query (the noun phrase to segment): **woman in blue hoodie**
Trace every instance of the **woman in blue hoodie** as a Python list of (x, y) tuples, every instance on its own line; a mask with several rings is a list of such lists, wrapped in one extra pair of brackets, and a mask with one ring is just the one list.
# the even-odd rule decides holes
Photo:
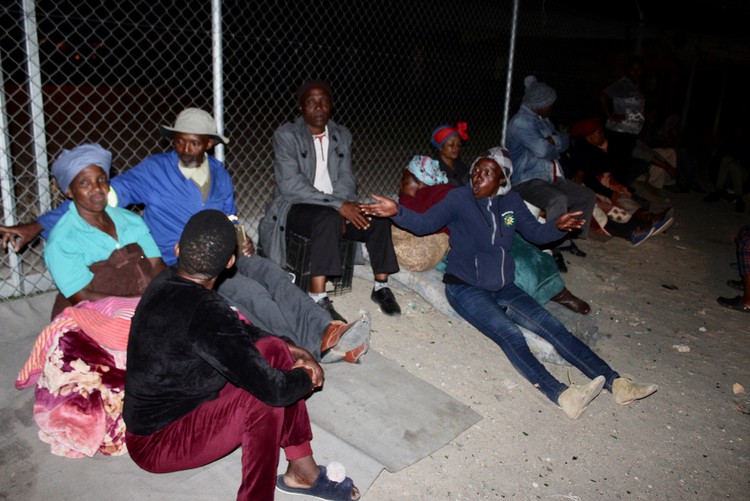
[[(470, 185), (453, 189), (441, 202), (422, 214), (409, 210), (390, 199), (373, 195), (375, 203), (361, 205), (361, 210), (368, 216), (390, 217), (394, 223), (418, 235), (433, 233), (446, 226), (450, 231), (450, 248), (447, 268), (443, 280), (448, 301), (457, 313), (500, 346), (515, 368), (551, 400), (559, 405), (571, 419), (578, 419), (604, 386), (612, 392), (617, 403), (624, 405), (652, 394), (658, 386), (639, 384), (622, 377), (570, 332), (552, 315), (513, 283), (515, 266), (510, 251), (515, 230), (534, 245), (559, 240), (567, 232), (580, 228), (586, 222), (579, 218), (581, 211), (561, 215), (557, 220), (541, 224), (533, 217), (518, 193), (510, 191), (509, 179), (512, 172), (512, 163), (506, 149), (497, 147), (480, 156), (470, 167)], [(518, 325), (525, 327), (551, 343), (561, 356), (593, 381), (584, 386), (567, 386), (556, 379), (532, 354)]]

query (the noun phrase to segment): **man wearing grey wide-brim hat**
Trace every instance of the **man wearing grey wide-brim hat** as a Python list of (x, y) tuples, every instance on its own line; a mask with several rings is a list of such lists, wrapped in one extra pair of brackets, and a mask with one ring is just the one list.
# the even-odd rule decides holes
[[(228, 143), (229, 139), (218, 132), (215, 121), (209, 113), (197, 108), (187, 108), (177, 115), (173, 125), (160, 125), (161, 134), (172, 140), (173, 150), (150, 156), (134, 167), (111, 179), (110, 203), (118, 206), (144, 205), (143, 217), (167, 265), (172, 267), (177, 261), (174, 248), (188, 220), (195, 214), (206, 209), (220, 210), (229, 216), (236, 216), (237, 211), (231, 177), (221, 162), (207, 153), (218, 143)], [(369, 342), (370, 318), (366, 313), (353, 323), (334, 322), (328, 312), (316, 304), (292, 282), (288, 274), (272, 261), (255, 254), (252, 240), (247, 238), (236, 264), (237, 272), (222, 282), (217, 290), (255, 325), (272, 334), (292, 340), (296, 345), (309, 351), (315, 359), (330, 362), (344, 360), (347, 352), (357, 349), (360, 356)], [(0, 228), (0, 232), (21, 238), (15, 244), (18, 249), (40, 233), (45, 237), (68, 207), (64, 204), (38, 218), (36, 222), (9, 228)], [(328, 350), (321, 354), (321, 347)]]

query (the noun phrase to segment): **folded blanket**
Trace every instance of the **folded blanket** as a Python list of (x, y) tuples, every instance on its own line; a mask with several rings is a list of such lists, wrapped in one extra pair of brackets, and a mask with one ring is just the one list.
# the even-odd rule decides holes
[(76, 329), (82, 330), (97, 343), (111, 350), (122, 351), (126, 350), (131, 319), (140, 298), (109, 297), (93, 302), (83, 302), (73, 307), (68, 307), (53, 320), (38, 336), (28, 359), (19, 373), (15, 384), (17, 389), (28, 388), (36, 383), (43, 368), (45, 359), (53, 340), (59, 334)]
[(54, 340), (35, 390), (34, 419), (39, 427), (39, 439), (51, 445), (52, 454), (71, 458), (92, 457), (98, 452), (107, 455), (120, 455), (127, 452), (125, 441), (125, 425), (122, 416), (122, 410), (125, 380), (124, 353), (119, 358), (102, 347), (90, 337), (77, 329), (58, 334)]

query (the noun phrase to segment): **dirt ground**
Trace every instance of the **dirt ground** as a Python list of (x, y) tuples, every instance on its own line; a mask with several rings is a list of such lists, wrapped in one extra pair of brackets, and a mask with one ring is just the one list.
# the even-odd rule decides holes
[[(405, 289), (394, 289), (404, 313), (395, 319), (381, 314), (369, 299), (371, 283), (355, 277), (353, 292), (334, 299), (338, 311), (351, 316), (362, 306), (373, 313), (372, 348), (474, 409), (484, 419), (438, 451), (396, 474), (384, 471), (364, 497), (364, 501), (442, 499), (634, 499), (685, 500), (747, 499), (750, 495), (750, 408), (747, 393), (735, 393), (740, 385), (750, 392), (749, 348), (750, 315), (725, 309), (716, 303), (716, 297), (737, 295), (725, 281), (738, 278), (733, 237), (737, 229), (750, 221), (749, 215), (735, 213), (729, 203), (703, 204), (701, 194), (668, 194), (666, 203), (676, 209), (676, 222), (668, 231), (634, 247), (622, 239), (594, 236), (578, 245), (589, 254), (585, 259), (566, 254), (570, 272), (563, 275), (569, 289), (590, 303), (599, 335), (593, 349), (620, 373), (632, 375), (636, 380), (660, 385), (657, 394), (625, 407), (616, 404), (609, 393), (603, 391), (579, 421), (571, 421), (515, 371), (500, 349), (465, 322), (453, 320), (436, 311), (418, 295)], [(588, 380), (576, 370), (550, 364), (551, 370), (560, 380), (584, 383)]]

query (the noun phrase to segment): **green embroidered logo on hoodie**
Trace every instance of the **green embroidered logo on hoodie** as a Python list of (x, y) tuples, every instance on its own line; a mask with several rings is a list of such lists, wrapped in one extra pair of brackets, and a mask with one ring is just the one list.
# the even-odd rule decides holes
[(515, 221), (514, 213), (511, 211), (509, 211), (502, 214), (502, 219), (505, 226), (510, 226), (514, 225)]

